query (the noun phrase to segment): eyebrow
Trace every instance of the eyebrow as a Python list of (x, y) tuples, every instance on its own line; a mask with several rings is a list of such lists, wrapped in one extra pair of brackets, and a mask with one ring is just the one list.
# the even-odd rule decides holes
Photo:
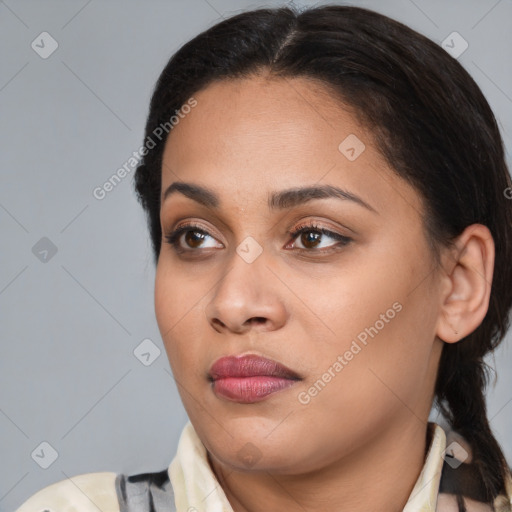
[[(322, 185), (320, 186), (300, 187), (288, 189), (272, 193), (268, 199), (268, 205), (270, 210), (280, 210), (294, 207), (315, 199), (334, 198), (352, 201), (375, 213), (379, 213), (374, 208), (358, 196), (346, 190), (330, 185)], [(164, 192), (162, 203), (170, 196), (174, 193), (178, 192), (195, 201), (209, 208), (215, 209), (219, 209), (221, 202), (218, 195), (212, 190), (202, 186), (190, 183), (182, 182), (174, 182)]]

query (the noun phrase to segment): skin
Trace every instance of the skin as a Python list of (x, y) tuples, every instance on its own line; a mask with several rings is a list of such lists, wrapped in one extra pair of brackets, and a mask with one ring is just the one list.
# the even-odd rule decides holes
[[(435, 378), (443, 344), (456, 342), (479, 326), (487, 311), (494, 260), (494, 245), (487, 227), (473, 224), (460, 235), (453, 249), (443, 249), (440, 267), (436, 267), (423, 228), (423, 205), (419, 193), (393, 172), (378, 152), (370, 134), (350, 111), (313, 79), (272, 79), (263, 73), (241, 80), (216, 82), (194, 95), (199, 104), (173, 128), (165, 147), (162, 170), (162, 191), (177, 180), (213, 188), (221, 201), (218, 210), (206, 207), (176, 191), (163, 201), (161, 211), (163, 242), (156, 270), (154, 311), (183, 403), (196, 432), (207, 449), (209, 462), (235, 512), (261, 512), (270, 510), (347, 511), (402, 511), (422, 468), (428, 447), (427, 424), (433, 398)], [(240, 404), (216, 397), (206, 376), (211, 366), (220, 356), (254, 353), (273, 359), (296, 371), (304, 379), (256, 404)], [(352, 201), (333, 198), (313, 200), (288, 209), (271, 211), (266, 201), (269, 194), (283, 189), (324, 184), (337, 186), (359, 196), (376, 211), (372, 211)], [(357, 335), (377, 322), (396, 301), (403, 307), (306, 405), (298, 400), (348, 349)], [(190, 252), (180, 254), (165, 240), (165, 234), (191, 220), (208, 234), (196, 244), (183, 234), (178, 243)], [(352, 239), (344, 247), (327, 234), (312, 244), (310, 231), (291, 239), (288, 233), (303, 223), (315, 224)], [(365, 143), (365, 150), (352, 162), (337, 147), (351, 133)], [(249, 264), (235, 250), (249, 236), (257, 241), (263, 252)], [(252, 466), (242, 459), (251, 442), (256, 455)]]

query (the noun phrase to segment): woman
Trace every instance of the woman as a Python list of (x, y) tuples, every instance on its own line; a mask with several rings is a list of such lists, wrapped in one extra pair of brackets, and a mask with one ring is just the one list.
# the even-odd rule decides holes
[[(156, 269), (155, 314), (188, 419), (169, 469), (129, 477), (111, 472), (80, 475), (44, 488), (18, 510), (224, 511), (320, 510), (325, 511), (512, 511), (512, 474), (491, 430), (485, 408), (486, 367), (482, 358), (498, 346), (507, 331), (512, 298), (512, 205), (506, 193), (512, 190), (497, 123), (482, 93), (464, 68), (435, 43), (397, 22), (367, 9), (326, 5), (298, 13), (288, 8), (252, 10), (225, 20), (189, 41), (172, 57), (157, 82), (150, 105), (141, 162), (134, 177), (137, 194), (147, 214)], [(448, 421), (446, 429), (427, 419), (434, 404)]]

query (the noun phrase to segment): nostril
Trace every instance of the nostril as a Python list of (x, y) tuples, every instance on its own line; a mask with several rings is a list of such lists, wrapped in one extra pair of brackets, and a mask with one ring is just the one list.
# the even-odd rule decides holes
[(225, 323), (224, 325), (223, 322), (215, 318), (212, 321), (213, 326), (215, 330), (218, 330), (218, 328), (223, 328), (225, 327)]

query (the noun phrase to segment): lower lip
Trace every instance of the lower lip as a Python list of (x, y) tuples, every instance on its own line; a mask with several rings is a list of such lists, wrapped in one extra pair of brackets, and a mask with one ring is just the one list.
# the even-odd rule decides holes
[(254, 376), (241, 378), (237, 377), (216, 379), (212, 384), (214, 392), (218, 395), (226, 399), (241, 403), (254, 403), (262, 400), (274, 393), (292, 386), (299, 381), (290, 379), (268, 376)]

